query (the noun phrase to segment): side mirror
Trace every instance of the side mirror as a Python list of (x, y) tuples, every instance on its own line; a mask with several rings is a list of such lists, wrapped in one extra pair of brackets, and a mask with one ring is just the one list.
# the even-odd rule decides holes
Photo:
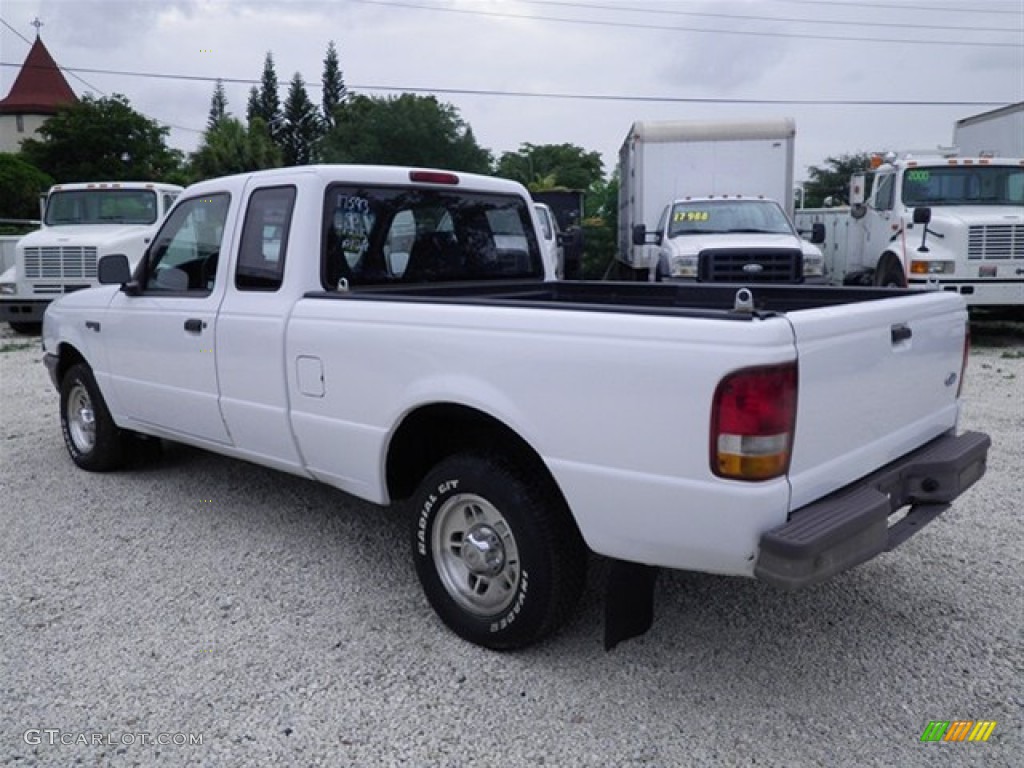
[(820, 244), (825, 242), (826, 236), (826, 230), (823, 222), (816, 222), (812, 224), (811, 244)]
[(97, 264), (97, 277), (100, 284), (111, 285), (124, 285), (130, 282), (132, 278), (129, 264), (126, 254), (109, 254), (100, 258)]
[(916, 207), (913, 213), (913, 222), (916, 224), (923, 224), (927, 225), (931, 219), (931, 208), (926, 206)]
[(855, 219), (861, 219), (867, 214), (867, 206), (863, 203), (853, 203), (850, 208), (850, 215)]
[(645, 225), (639, 224), (635, 226), (634, 224), (632, 237), (634, 245), (645, 245), (647, 240), (646, 229)]

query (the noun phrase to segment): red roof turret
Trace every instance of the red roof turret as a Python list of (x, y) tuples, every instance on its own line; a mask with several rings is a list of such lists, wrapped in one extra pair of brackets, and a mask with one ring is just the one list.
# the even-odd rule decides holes
[(69, 85), (49, 52), (38, 36), (22, 66), (7, 97), (0, 102), (0, 114), (36, 114), (49, 115), (56, 114), (58, 107), (76, 102), (77, 97)]

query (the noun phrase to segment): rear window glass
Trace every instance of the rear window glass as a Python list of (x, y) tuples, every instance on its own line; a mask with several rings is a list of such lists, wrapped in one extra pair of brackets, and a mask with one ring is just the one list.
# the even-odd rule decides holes
[(327, 189), (323, 242), (323, 284), (329, 290), (361, 285), (536, 278), (543, 278), (543, 269), (527, 203), (518, 196), (474, 193), (451, 190), (355, 187), (337, 184)]

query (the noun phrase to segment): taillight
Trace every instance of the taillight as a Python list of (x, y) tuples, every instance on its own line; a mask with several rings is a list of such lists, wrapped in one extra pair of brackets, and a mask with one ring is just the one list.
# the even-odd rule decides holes
[(788, 471), (795, 425), (797, 397), (797, 363), (748, 368), (728, 375), (719, 384), (715, 393), (712, 408), (710, 457), (713, 474), (726, 478), (751, 481), (765, 480), (783, 475)]

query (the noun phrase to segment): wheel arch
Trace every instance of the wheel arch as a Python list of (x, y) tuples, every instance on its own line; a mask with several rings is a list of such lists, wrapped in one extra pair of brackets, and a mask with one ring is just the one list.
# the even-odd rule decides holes
[(903, 260), (901, 256), (897, 251), (886, 249), (879, 257), (876, 263), (875, 273), (875, 285), (885, 284), (880, 282), (882, 276), (886, 275), (888, 269), (893, 268), (897, 269), (902, 279), (902, 284), (905, 288), (907, 284), (907, 275)]
[(55, 370), (56, 382), (59, 388), (60, 383), (69, 369), (75, 365), (80, 363), (92, 368), (90, 364), (83, 354), (72, 344), (68, 342), (63, 342), (58, 345), (57, 352), (58, 363)]
[(422, 479), (437, 463), (448, 456), (461, 452), (498, 453), (508, 457), (536, 477), (543, 477), (564, 501), (557, 483), (538, 452), (512, 428), (493, 416), (473, 407), (455, 403), (434, 403), (419, 407), (406, 415), (388, 443), (385, 465), (385, 480), (390, 498), (398, 500), (410, 497)]

